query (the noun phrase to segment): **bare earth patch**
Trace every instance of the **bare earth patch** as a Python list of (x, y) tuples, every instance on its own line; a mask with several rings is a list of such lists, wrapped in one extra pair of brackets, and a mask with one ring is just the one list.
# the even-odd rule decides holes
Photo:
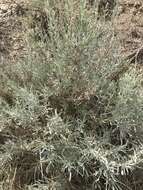
[[(122, 45), (123, 50), (123, 54), (128, 55), (137, 51), (143, 47), (143, 1), (141, 0), (120, 0), (119, 2), (118, 13), (117, 17), (115, 20), (115, 27), (119, 34)], [(143, 52), (142, 53), (143, 55)]]
[(1, 0), (0, 5), (0, 62), (3, 63), (6, 57), (10, 59), (10, 61), (14, 61), (16, 57), (18, 57), (22, 56), (21, 53), (21, 52), (24, 48), (23, 34), (24, 30), (23, 31), (21, 17), (23, 17), (25, 13), (25, 9), (26, 1), (24, 1), (24, 2), (20, 0), (16, 1), (10, 0)]

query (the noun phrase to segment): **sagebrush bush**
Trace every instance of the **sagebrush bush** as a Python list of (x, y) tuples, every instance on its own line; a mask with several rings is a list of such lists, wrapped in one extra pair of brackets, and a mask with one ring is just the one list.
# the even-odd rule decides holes
[[(50, 1), (34, 1), (31, 8), (36, 11), (26, 22), (27, 31), (26, 36), (28, 53), (25, 58), (14, 65), (8, 64), (1, 69), (0, 115), (1, 127), (1, 131), (0, 135), (4, 138), (2, 147), (1, 158), (1, 172), (2, 188), (8, 187), (15, 188), (19, 186), (29, 185), (27, 189), (34, 189), (34, 185), (40, 189), (105, 189), (114, 190), (130, 188), (122, 180), (122, 176), (128, 176), (136, 168), (142, 164), (142, 137), (143, 113), (142, 76), (136, 68), (129, 68), (126, 72), (122, 72), (118, 79), (111, 78), (114, 73), (120, 73), (121, 68), (125, 65), (129, 67), (127, 62), (122, 59), (120, 53), (120, 45), (113, 29), (111, 22), (103, 23), (97, 20), (97, 15), (92, 7), (89, 9), (86, 1)], [(28, 160), (34, 160), (32, 164), (28, 165)], [(30, 181), (27, 180), (27, 174)]]

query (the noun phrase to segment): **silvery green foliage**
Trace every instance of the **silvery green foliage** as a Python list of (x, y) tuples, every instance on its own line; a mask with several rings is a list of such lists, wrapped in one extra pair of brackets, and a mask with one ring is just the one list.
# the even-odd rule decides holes
[[(93, 189), (120, 190), (125, 186), (120, 179), (127, 176), (142, 163), (142, 153), (143, 149), (142, 144), (143, 103), (142, 82), (142, 76), (134, 69), (129, 70), (116, 81), (109, 79), (112, 74), (118, 71), (124, 63), (120, 57), (119, 45), (112, 29), (112, 23), (102, 25), (96, 18), (96, 14), (92, 14), (87, 10), (85, 1), (52, 1), (48, 0), (35, 5), (42, 9), (47, 15), (49, 34), (40, 33), (41, 37), (39, 41), (35, 39), (35, 33), (30, 33), (29, 44), (29, 53), (23, 61), (12, 66), (6, 67), (7, 72), (2, 76), (1, 85), (5, 84), (5, 88), (11, 89), (13, 96), (13, 105), (9, 105), (4, 99), (0, 99), (0, 122), (3, 128), (13, 125), (17, 128), (32, 129), (31, 138), (27, 139), (18, 138), (18, 142), (13, 142), (13, 147), (23, 147), (34, 152), (39, 155), (39, 164), (45, 180), (49, 173), (54, 171), (53, 178), (48, 177), (47, 182), (49, 187), (57, 190), (69, 188), (76, 186), (87, 189)], [(9, 151), (11, 153), (9, 146), (5, 146)], [(40, 183), (38, 188), (42, 189)]]

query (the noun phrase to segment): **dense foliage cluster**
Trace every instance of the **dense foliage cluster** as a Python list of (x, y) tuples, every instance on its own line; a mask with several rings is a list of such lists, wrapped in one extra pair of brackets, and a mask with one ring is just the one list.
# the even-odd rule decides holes
[[(120, 53), (120, 45), (113, 29), (110, 21), (105, 22), (98, 19), (96, 12), (96, 6), (90, 7), (85, 0), (55, 1), (46, 0), (42, 2), (38, 0), (31, 5), (34, 11), (25, 22), (28, 29), (26, 35), (28, 53), (25, 58), (13, 65), (9, 63), (0, 68), (0, 121), (1, 125), (0, 140), (1, 145), (0, 156), (0, 177), (2, 189), (22, 188), (33, 189), (72, 190), (76, 189), (89, 190), (119, 190), (140, 188), (141, 183), (136, 184), (131, 182), (133, 177), (135, 180), (134, 172), (139, 173), (142, 166), (143, 156), (143, 147), (142, 143), (143, 127), (143, 93), (142, 74), (137, 66), (130, 66), (128, 62), (122, 59)], [(121, 69), (125, 67), (129, 69)]]

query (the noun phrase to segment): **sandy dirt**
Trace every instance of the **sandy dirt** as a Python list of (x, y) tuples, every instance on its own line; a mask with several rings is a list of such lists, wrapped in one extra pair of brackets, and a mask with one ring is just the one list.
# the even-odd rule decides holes
[(143, 44), (143, 1), (141, 0), (119, 0), (118, 11), (117, 18), (116, 16), (115, 23), (115, 27), (119, 35), (122, 45), (123, 53), (126, 54), (130, 54), (135, 51), (142, 48)]
[(23, 34), (24, 32), (22, 25), (22, 19), (20, 19), (24, 16), (26, 7), (26, 3), (20, 0), (16, 1), (12, 0), (1, 0), (0, 3), (0, 63), (4, 63), (2, 62), (6, 60), (4, 59), (8, 57), (11, 62), (15, 60), (15, 58), (19, 56), (20, 57), (21, 52), (24, 48)]

